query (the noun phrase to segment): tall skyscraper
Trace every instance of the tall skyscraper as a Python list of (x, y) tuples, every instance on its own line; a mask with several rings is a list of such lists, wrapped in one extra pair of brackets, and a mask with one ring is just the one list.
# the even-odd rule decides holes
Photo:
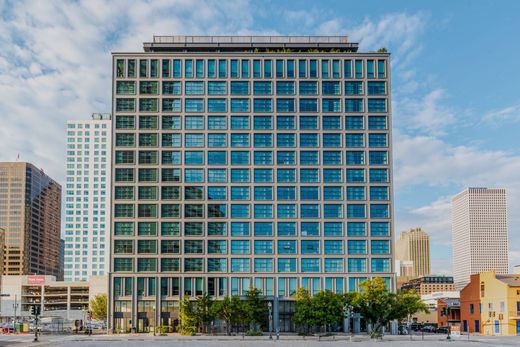
[(177, 323), (179, 301), (184, 297), (194, 298), (206, 292), (217, 299), (232, 295), (244, 295), (251, 285), (273, 302), (274, 329), (292, 330), (291, 316), (294, 310), (293, 294), (298, 287), (306, 287), (312, 294), (327, 289), (340, 293), (357, 289), (365, 278), (383, 277), (393, 289), (391, 122), (389, 53), (357, 53), (358, 44), (347, 42), (347, 37), (234, 37), (166, 36), (144, 44), (145, 53), (113, 53), (113, 205), (110, 324), (116, 332), (129, 331), (132, 326), (143, 333), (157, 324), (171, 326)]
[(3, 275), (25, 275), (30, 274), (53, 275), (62, 280), (63, 274), (60, 264), (61, 194), (61, 186), (47, 175), (40, 169), (29, 163), (19, 162), (2, 162), (0, 166), (0, 228), (5, 231), (4, 238), (5, 242)]
[(396, 259), (402, 262), (411, 261), (413, 270), (411, 276), (416, 277), (424, 276), (430, 274), (430, 248), (429, 235), (420, 228), (413, 228), (408, 231), (401, 232), (399, 239), (396, 240), (395, 251), (395, 255)]
[(453, 263), (453, 271), (456, 288), (461, 290), (470, 280), (470, 275), (492, 270), (495, 270), (497, 274), (508, 274), (508, 243), (506, 193), (504, 188), (469, 188), (455, 196), (452, 200)]
[(104, 275), (108, 273), (110, 211), (111, 118), (109, 114), (94, 113), (90, 120), (72, 120), (67, 122), (67, 168), (66, 175), (67, 179), (65, 213), (66, 222), (65, 227), (64, 272), (66, 281), (77, 281), (88, 280), (89, 276)]

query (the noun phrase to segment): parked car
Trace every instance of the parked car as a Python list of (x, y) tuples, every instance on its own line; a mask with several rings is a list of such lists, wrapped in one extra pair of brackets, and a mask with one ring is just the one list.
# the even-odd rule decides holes
[(436, 333), (441, 334), (448, 334), (449, 332), (449, 331), (448, 327), (440, 327), (436, 329)]
[(432, 333), (435, 333), (436, 332), (436, 328), (434, 326), (430, 325), (425, 325), (424, 327), (423, 325), (422, 332)]
[(409, 335), (408, 327), (404, 325), (400, 325), (398, 328), (398, 335)]

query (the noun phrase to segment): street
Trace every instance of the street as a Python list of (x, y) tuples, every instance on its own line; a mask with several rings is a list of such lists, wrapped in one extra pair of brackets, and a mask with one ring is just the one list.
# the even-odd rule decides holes
[(425, 336), (423, 341), (421, 336), (414, 336), (412, 341), (409, 336), (387, 336), (381, 341), (372, 341), (366, 336), (357, 336), (352, 339), (348, 336), (323, 337), (319, 341), (317, 337), (281, 336), (279, 340), (269, 340), (268, 336), (256, 337), (248, 337), (206, 336), (186, 337), (176, 336), (156, 337), (144, 335), (136, 336), (99, 335), (90, 337), (74, 335), (54, 335), (40, 336), (40, 343), (32, 343), (33, 335), (0, 335), (0, 346), (14, 346), (18, 347), (27, 346), (68, 346), (89, 347), (110, 345), (116, 347), (120, 346), (129, 347), (137, 346), (141, 347), (146, 343), (163, 346), (178, 346), (185, 347), (192, 346), (211, 347), (215, 346), (238, 347), (256, 347), (277, 345), (287, 347), (298, 347), (317, 346), (332, 347), (350, 345), (367, 346), (410, 347), (419, 345), (425, 347), (448, 346), (454, 347), (485, 346), (518, 346), (520, 342), (520, 337), (501, 337), (471, 336), (469, 340), (465, 336), (448, 341), (444, 336), (433, 335)]

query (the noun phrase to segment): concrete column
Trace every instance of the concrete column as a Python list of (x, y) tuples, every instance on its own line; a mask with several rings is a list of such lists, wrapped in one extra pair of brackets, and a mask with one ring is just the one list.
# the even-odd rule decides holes
[(155, 322), (154, 331), (157, 331), (156, 327), (161, 324), (160, 323), (161, 305), (161, 297), (162, 295), (161, 290), (161, 286), (160, 282), (161, 278), (160, 277), (156, 277), (156, 297), (155, 316)]
[(137, 277), (133, 277), (132, 284), (133, 289), (132, 292), (132, 320), (131, 327), (134, 328), (132, 332), (135, 332), (137, 329), (137, 281)]
[(361, 318), (359, 313), (354, 313), (353, 316), (353, 333), (356, 334), (360, 333), (361, 331), (361, 326), (360, 324)]
[(273, 330), (274, 333), (278, 332), (280, 328), (279, 307), (279, 299), (277, 295), (275, 295), (273, 301), (273, 321), (274, 325)]

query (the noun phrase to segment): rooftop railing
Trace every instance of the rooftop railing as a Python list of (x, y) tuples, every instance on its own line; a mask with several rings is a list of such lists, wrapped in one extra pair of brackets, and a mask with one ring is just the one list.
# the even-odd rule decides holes
[(160, 36), (153, 35), (153, 43), (175, 43), (179, 44), (188, 43), (195, 43), (200, 44), (209, 43), (213, 44), (222, 43), (252, 44), (257, 43), (283, 43), (306, 44), (318, 43), (341, 44), (348, 43), (348, 36), (188, 36), (180, 35)]

